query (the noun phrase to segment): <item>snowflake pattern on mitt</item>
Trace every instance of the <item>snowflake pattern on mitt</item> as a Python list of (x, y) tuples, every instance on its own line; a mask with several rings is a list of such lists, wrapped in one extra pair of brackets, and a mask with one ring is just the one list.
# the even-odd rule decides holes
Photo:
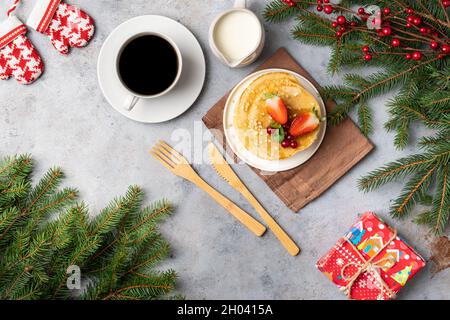
[(0, 80), (6, 80), (13, 77), (21, 84), (30, 84), (38, 78), (42, 74), (44, 67), (43, 61), (31, 42), (26, 35), (27, 29), (23, 23), (15, 16), (11, 16), (0, 24)]
[(69, 50), (69, 47), (74, 47), (78, 48), (86, 46), (94, 35), (94, 22), (92, 18), (82, 10), (80, 9), (65, 3), (60, 3), (45, 33), (47, 34), (56, 50), (63, 54), (68, 54)]

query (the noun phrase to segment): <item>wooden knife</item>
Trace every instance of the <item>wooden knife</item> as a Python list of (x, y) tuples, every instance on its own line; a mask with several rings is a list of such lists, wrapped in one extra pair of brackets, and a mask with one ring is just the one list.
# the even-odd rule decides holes
[(243, 195), (255, 209), (268, 226), (273, 232), (285, 248), (292, 256), (296, 256), (300, 252), (300, 248), (295, 243), (261, 205), (235, 173), (217, 148), (212, 142), (209, 142), (208, 149), (210, 159), (213, 166), (219, 175), (232, 186), (232, 187)]

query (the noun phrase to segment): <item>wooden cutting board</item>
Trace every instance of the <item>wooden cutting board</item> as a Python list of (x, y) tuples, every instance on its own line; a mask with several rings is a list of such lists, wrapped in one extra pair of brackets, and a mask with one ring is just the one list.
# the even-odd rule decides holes
[[(322, 144), (313, 157), (301, 166), (291, 170), (268, 175), (255, 168), (252, 168), (261, 178), (289, 208), (296, 212), (318, 197), (329, 188), (340, 178), (367, 155), (375, 146), (363, 135), (351, 119), (347, 119), (337, 126), (329, 126)], [(275, 54), (254, 71), (270, 68), (283, 68), (299, 73), (309, 80), (320, 90), (319, 85), (312, 76), (295, 61), (285, 48), (279, 48)], [(216, 138), (225, 144), (223, 122), (223, 111), (229, 92), (211, 108), (203, 118), (206, 127), (210, 129)], [(326, 107), (328, 111), (336, 107), (336, 103), (332, 101), (326, 101)], [(225, 149), (232, 152), (230, 147)]]

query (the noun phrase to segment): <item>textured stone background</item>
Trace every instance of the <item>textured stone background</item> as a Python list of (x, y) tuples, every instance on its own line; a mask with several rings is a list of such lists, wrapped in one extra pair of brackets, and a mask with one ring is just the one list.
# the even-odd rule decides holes
[[(136, 0), (132, 1), (98, 0), (73, 0), (69, 2), (84, 8), (96, 21), (96, 36), (88, 47), (63, 56), (53, 49), (45, 36), (32, 31), (29, 35), (45, 61), (46, 71), (42, 78), (31, 86), (19, 86), (13, 79), (0, 83), (0, 155), (30, 152), (37, 161), (37, 178), (51, 165), (60, 165), (67, 174), (66, 183), (80, 188), (82, 199), (87, 202), (94, 214), (115, 196), (124, 193), (129, 183), (143, 186), (150, 200), (165, 197), (173, 201), (178, 208), (175, 214), (163, 224), (163, 234), (171, 244), (173, 255), (162, 267), (174, 267), (179, 273), (178, 291), (189, 298), (242, 299), (344, 299), (343, 295), (315, 268), (315, 263), (353, 223), (358, 212), (374, 210), (399, 229), (400, 234), (428, 259), (428, 242), (432, 239), (425, 228), (413, 224), (411, 216), (401, 221), (392, 221), (388, 215), (389, 200), (400, 191), (401, 183), (394, 183), (370, 194), (359, 193), (356, 186), (357, 177), (389, 161), (415, 151), (413, 145), (400, 152), (392, 144), (393, 135), (382, 130), (387, 117), (383, 104), (389, 96), (382, 97), (372, 102), (375, 112), (375, 135), (371, 138), (377, 147), (373, 153), (322, 196), (297, 214), (287, 209), (247, 166), (235, 166), (236, 170), (252, 191), (302, 248), (302, 254), (294, 258), (288, 255), (269, 231), (261, 240), (253, 236), (204, 193), (192, 185), (170, 174), (158, 163), (149, 157), (147, 149), (161, 138), (170, 140), (174, 129), (183, 129), (192, 133), (195, 127), (204, 128), (198, 121), (216, 100), (250, 71), (256, 65), (240, 70), (231, 70), (221, 64), (209, 51), (207, 39), (209, 25), (215, 15), (232, 6), (232, 1)], [(159, 14), (168, 16), (186, 25), (199, 39), (207, 58), (207, 77), (203, 93), (191, 109), (179, 118), (164, 124), (148, 125), (133, 122), (114, 111), (103, 98), (97, 83), (96, 62), (102, 43), (113, 29), (123, 21), (142, 14)], [(323, 85), (339, 82), (340, 77), (331, 77), (325, 72), (329, 54), (328, 49), (302, 45), (292, 40), (289, 34), (291, 22), (281, 25), (266, 25), (267, 43), (261, 61), (268, 57), (280, 46), (285, 46), (304, 67)], [(398, 295), (400, 299), (449, 299), (450, 270), (432, 276), (429, 266)], [(250, 213), (255, 211), (206, 165), (196, 165), (197, 169), (205, 179)], [(25, 21), (34, 1), (25, 1), (16, 14)], [(251, 9), (261, 15), (266, 0), (249, 0)], [(6, 4), (2, 0), (0, 11), (4, 16)], [(419, 128), (413, 134), (413, 139), (423, 131)]]

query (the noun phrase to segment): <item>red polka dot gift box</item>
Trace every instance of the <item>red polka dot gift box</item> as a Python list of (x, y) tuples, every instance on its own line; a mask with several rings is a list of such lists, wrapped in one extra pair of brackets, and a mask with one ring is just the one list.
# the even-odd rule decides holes
[(341, 289), (350, 299), (361, 300), (383, 300), (394, 299), (396, 295), (416, 273), (426, 265), (425, 260), (398, 236), (396, 231), (379, 218), (372, 211), (362, 215), (358, 221), (353, 225), (346, 235), (337, 242), (332, 249), (317, 262), (317, 268)]

